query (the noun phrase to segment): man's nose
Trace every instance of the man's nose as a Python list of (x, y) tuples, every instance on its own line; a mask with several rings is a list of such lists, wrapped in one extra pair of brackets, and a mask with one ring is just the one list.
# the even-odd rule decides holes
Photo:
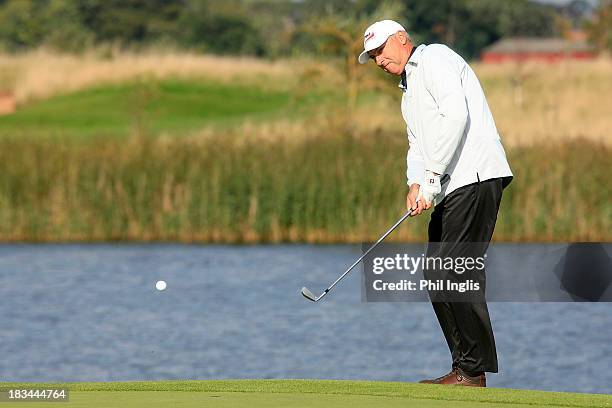
[(383, 59), (382, 55), (379, 55), (375, 57), (375, 61), (378, 66), (382, 66), (381, 65), (383, 61)]

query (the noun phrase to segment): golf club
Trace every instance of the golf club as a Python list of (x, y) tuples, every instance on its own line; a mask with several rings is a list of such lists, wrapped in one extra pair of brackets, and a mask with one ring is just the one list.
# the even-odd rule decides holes
[(306, 298), (311, 301), (316, 302), (320, 300), (362, 260), (366, 256), (381, 242), (393, 231), (411, 214), (412, 210), (410, 210), (402, 216), (394, 225), (381, 236), (375, 244), (374, 244), (357, 260), (335, 281), (318, 297), (313, 294), (308, 288), (304, 287), (301, 290), (301, 294)]

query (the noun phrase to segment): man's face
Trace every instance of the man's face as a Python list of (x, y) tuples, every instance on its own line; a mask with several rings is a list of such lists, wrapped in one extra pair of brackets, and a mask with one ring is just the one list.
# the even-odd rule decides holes
[(386, 72), (396, 75), (401, 75), (407, 62), (408, 53), (402, 43), (403, 40), (402, 33), (396, 33), (388, 38), (387, 41), (377, 48), (368, 52), (369, 56), (375, 61), (378, 66)]

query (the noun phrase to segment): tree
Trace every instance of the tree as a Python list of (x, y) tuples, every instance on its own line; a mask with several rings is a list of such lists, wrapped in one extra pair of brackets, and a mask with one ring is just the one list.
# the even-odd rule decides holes
[(44, 38), (44, 26), (42, 10), (46, 5), (46, 1), (28, 1), (12, 0), (5, 3), (0, 9), (0, 41), (5, 49), (12, 51), (16, 51), (33, 47), (39, 45)]
[(608, 0), (604, 0), (596, 11), (593, 20), (586, 23), (585, 26), (589, 41), (595, 46), (598, 51), (603, 51), (612, 52), (612, 1)]
[(496, 0), (402, 0), (405, 12), (398, 21), (402, 23), (409, 31), (416, 43), (444, 43), (452, 47), (466, 58), (476, 57), (484, 47), (504, 36), (546, 36), (554, 33), (554, 14), (552, 8), (525, 0), (500, 1)]
[(80, 0), (79, 5), (79, 13), (83, 23), (91, 32), (95, 33), (97, 42), (119, 42), (125, 45), (143, 43), (163, 37), (174, 37), (179, 31), (178, 18), (185, 4), (184, 0)]
[(363, 49), (363, 30), (374, 21), (385, 19), (398, 19), (404, 10), (399, 2), (386, 2), (370, 14), (338, 14), (331, 9), (326, 16), (314, 18), (305, 24), (303, 29), (317, 39), (319, 51), (323, 54), (340, 55), (342, 59), (342, 65), (346, 80), (347, 109), (350, 116), (355, 108), (359, 89), (375, 88), (380, 86), (380, 81), (371, 77), (366, 76), (366, 70), (360, 68), (357, 57)]
[(183, 10), (180, 20), (182, 32), (179, 38), (184, 45), (219, 54), (245, 54), (262, 56), (265, 51), (264, 41), (260, 33), (241, 7), (240, 3), (233, 4), (229, 2), (223, 5), (217, 4), (213, 7), (205, 1), (197, 0), (189, 2)]
[(43, 19), (45, 23), (43, 43), (53, 48), (64, 51), (75, 52), (81, 51), (94, 42), (95, 35), (83, 25), (80, 16), (77, 3), (71, 0), (50, 0), (48, 5), (45, 9)]

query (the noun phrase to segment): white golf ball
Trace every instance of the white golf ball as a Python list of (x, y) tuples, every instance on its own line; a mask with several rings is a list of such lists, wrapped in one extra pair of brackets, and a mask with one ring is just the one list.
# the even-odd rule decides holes
[(166, 282), (162, 280), (156, 282), (156, 288), (157, 290), (162, 291), (166, 289)]

